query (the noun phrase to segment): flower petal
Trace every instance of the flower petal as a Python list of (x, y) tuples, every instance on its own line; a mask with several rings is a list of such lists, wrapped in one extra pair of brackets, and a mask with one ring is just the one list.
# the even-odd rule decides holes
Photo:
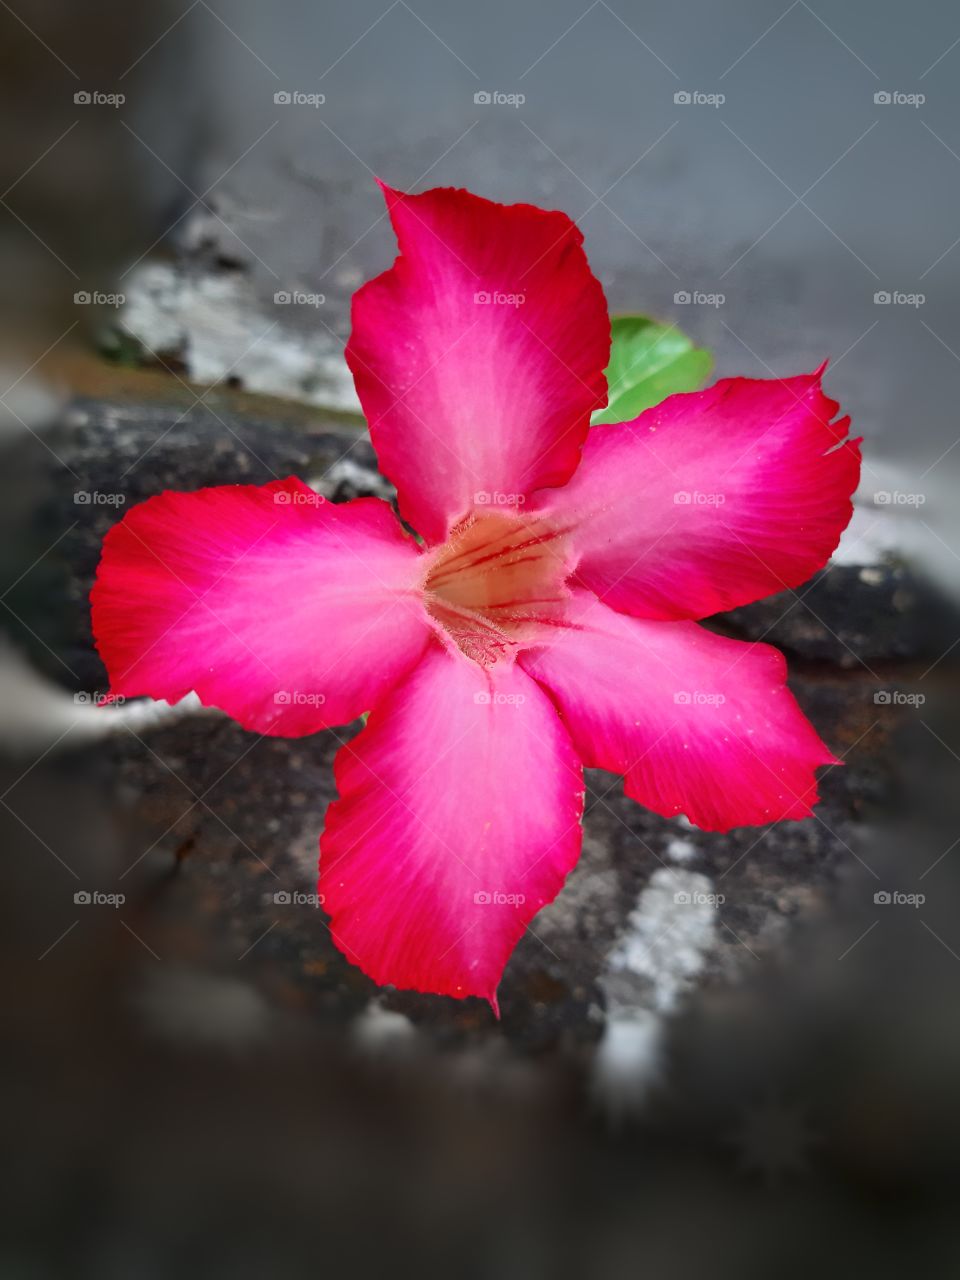
[(566, 215), (521, 204), (504, 206), (456, 189), (437, 189), (410, 196), (383, 187), (401, 253), (391, 268), (354, 294), (352, 334), (346, 352), (383, 472), (397, 485), (402, 515), (430, 542), (438, 541), (479, 502), (504, 502), (506, 497), (565, 482), (576, 467), (591, 412), (604, 402), (611, 332), (604, 297), (582, 250), (582, 234)]
[(570, 628), (557, 633), (550, 645), (524, 652), (519, 659), (525, 669), (552, 692), (584, 764), (624, 774), (627, 795), (669, 818), (682, 813), (702, 829), (719, 830), (810, 816), (818, 797), (814, 768), (838, 763), (821, 741), (785, 686), (786, 664), (780, 652), (763, 644), (750, 644), (721, 637), (692, 622), (651, 621), (618, 614), (586, 592), (578, 592), (569, 613)]
[(550, 512), (554, 519), (578, 526), (573, 539), (582, 556), (577, 579), (615, 609), (648, 618), (701, 618), (801, 584), (827, 562), (852, 514), (851, 496), (860, 475), (859, 441), (845, 441), (849, 418), (832, 421), (839, 405), (821, 393), (821, 372), (785, 380), (727, 379), (700, 393), (674, 395), (629, 423), (592, 428), (580, 467), (565, 489), (539, 495), (527, 510)]
[(232, 485), (184, 493), (167, 491), (136, 506), (106, 536), (92, 600), (94, 635), (116, 696), (148, 695), (175, 703), (193, 689), (204, 703), (221, 708), (245, 727), (265, 734), (297, 736), (355, 719), (385, 693), (420, 657), (433, 630), (420, 601), (421, 555), (386, 505), (374, 498), (337, 505), (326, 502), (295, 477), (260, 487)]
[(580, 853), (583, 774), (563, 724), (545, 693), (514, 664), (485, 669), (437, 644), (403, 685), (372, 713), (365, 729), (337, 755), (335, 769), (340, 798), (329, 808), (321, 844), (319, 887), (338, 948), (376, 982), (458, 997), (478, 995), (492, 1002), (506, 961), (534, 914), (555, 897)]

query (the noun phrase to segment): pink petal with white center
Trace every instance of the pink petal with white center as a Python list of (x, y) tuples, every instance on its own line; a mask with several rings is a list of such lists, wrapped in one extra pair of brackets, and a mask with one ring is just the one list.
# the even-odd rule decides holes
[(582, 248), (582, 234), (566, 215), (521, 204), (504, 206), (456, 189), (437, 189), (411, 196), (383, 187), (401, 253), (391, 268), (359, 290), (353, 298), (353, 330), (346, 352), (383, 472), (397, 485), (401, 513), (428, 542), (437, 542), (477, 505), (521, 499), (535, 488), (563, 484), (575, 469), (591, 412), (605, 401), (610, 328), (603, 291), (591, 273)]
[(420, 658), (433, 631), (421, 600), (422, 557), (385, 502), (368, 498), (341, 505), (326, 502), (295, 477), (260, 487), (232, 485), (184, 493), (167, 491), (134, 507), (107, 534), (91, 600), (96, 643), (110, 676), (112, 694), (128, 697), (147, 695), (174, 703), (193, 690), (204, 704), (221, 708), (245, 728), (272, 735), (298, 736), (354, 719), (384, 695)]
[(733, 827), (809, 817), (818, 798), (815, 768), (838, 763), (817, 735), (785, 685), (786, 665), (783, 656), (770, 646), (740, 642), (715, 635), (695, 623), (645, 620), (619, 614), (585, 592), (578, 592), (568, 614), (571, 628), (556, 633), (551, 643), (523, 653), (518, 661), (552, 693), (584, 764), (623, 774), (627, 795), (666, 817), (683, 814), (703, 829), (724, 831)]
[(555, 897), (580, 853), (583, 788), (581, 767), (558, 715), (544, 692), (514, 664), (483, 669), (460, 654), (436, 645), (404, 684), (372, 713), (365, 729), (338, 753), (335, 770), (340, 797), (328, 810), (321, 846), (319, 887), (338, 948), (376, 982), (457, 997), (482, 996), (496, 1006), (496, 989), (508, 957), (534, 915)]
[(819, 372), (784, 380), (728, 379), (700, 393), (674, 395), (629, 423), (592, 428), (579, 469), (565, 489), (538, 495), (527, 511), (546, 511), (559, 523), (578, 526), (571, 541), (582, 557), (576, 579), (617, 610), (647, 618), (701, 618), (801, 584), (827, 562), (852, 514), (851, 496), (860, 478), (859, 441), (846, 440), (849, 418), (834, 419), (838, 404), (822, 394)]

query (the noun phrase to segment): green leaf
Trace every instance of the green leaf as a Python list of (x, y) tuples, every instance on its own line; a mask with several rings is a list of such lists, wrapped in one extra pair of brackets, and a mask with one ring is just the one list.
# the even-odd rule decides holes
[(713, 361), (710, 352), (695, 347), (691, 340), (675, 326), (667, 326), (645, 316), (613, 316), (611, 357), (606, 373), (609, 391), (608, 407), (595, 411), (591, 420), (593, 425), (625, 422), (672, 394), (698, 390), (704, 383), (711, 370)]

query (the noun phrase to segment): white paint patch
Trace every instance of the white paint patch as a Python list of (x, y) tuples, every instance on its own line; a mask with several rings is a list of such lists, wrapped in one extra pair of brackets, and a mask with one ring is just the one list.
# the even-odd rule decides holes
[(416, 1036), (416, 1029), (411, 1021), (400, 1013), (384, 1009), (378, 999), (374, 997), (360, 1016), (354, 1021), (352, 1030), (355, 1040), (362, 1049), (373, 1053), (390, 1052), (409, 1049)]
[(16, 440), (31, 431), (36, 432), (48, 429), (55, 424), (62, 415), (66, 393), (31, 374), (24, 375), (22, 368), (17, 369), (4, 362), (0, 367), (0, 384), (11, 388), (0, 403), (0, 445)]
[(914, 559), (924, 543), (924, 530), (915, 508), (875, 505), (870, 493), (855, 502), (853, 515), (832, 558), (832, 563), (849, 566), (877, 565), (900, 559)]
[[(950, 549), (957, 542), (958, 518), (948, 471), (936, 467), (913, 470), (867, 452), (859, 489), (854, 498), (853, 516), (832, 558), (832, 563), (849, 566), (875, 566), (899, 562), (921, 566), (936, 577), (940, 585), (956, 596), (955, 560)], [(860, 574), (861, 581), (873, 586), (883, 579)]]
[(328, 497), (332, 496), (343, 481), (362, 491), (368, 491), (388, 501), (392, 500), (396, 495), (396, 489), (375, 470), (360, 464), (349, 458), (340, 458), (323, 475), (309, 480), (310, 487)]
[(75, 748), (129, 729), (138, 734), (164, 727), (176, 721), (197, 714), (220, 715), (215, 709), (203, 707), (196, 695), (192, 693), (173, 706), (165, 702), (144, 698), (121, 704), (99, 705), (100, 695), (93, 693), (75, 695), (59, 687), (34, 670), (21, 654), (6, 644), (0, 646), (0, 704), (5, 709), (0, 725), (0, 746), (13, 754), (33, 754), (59, 747), (65, 749)]
[(594, 1065), (593, 1091), (613, 1114), (625, 1114), (637, 1112), (650, 1090), (660, 1078), (662, 1063), (663, 1023), (659, 1016), (647, 1010), (637, 1010), (632, 1013), (611, 1016), (597, 1050)]
[(651, 987), (650, 1004), (659, 1012), (671, 1013), (705, 965), (705, 956), (716, 940), (717, 908), (705, 900), (713, 895), (712, 882), (700, 873), (662, 869), (654, 873), (629, 918), (627, 931), (610, 957), (610, 971), (627, 972), (648, 980)]
[(178, 356), (186, 366), (190, 381), (207, 386), (234, 375), (247, 390), (341, 410), (360, 412), (353, 381), (338, 345), (320, 323), (304, 323), (304, 332), (293, 328), (284, 318), (290, 306), (264, 306), (248, 278), (241, 273), (193, 274), (167, 263), (149, 263), (132, 274), (119, 325), (154, 355)]
[(698, 854), (698, 849), (691, 841), (680, 838), (672, 838), (666, 846), (666, 854), (672, 861), (682, 864), (692, 861)]
[[(665, 868), (656, 871), (640, 895), (623, 933), (609, 957), (607, 970), (601, 981), (607, 1001), (607, 1025), (594, 1060), (593, 1091), (613, 1118), (639, 1109), (660, 1075), (666, 1016), (676, 1012), (706, 966), (707, 957), (717, 942), (718, 924), (712, 881), (703, 874), (683, 869)], [(677, 839), (671, 843), (694, 848), (690, 842)]]

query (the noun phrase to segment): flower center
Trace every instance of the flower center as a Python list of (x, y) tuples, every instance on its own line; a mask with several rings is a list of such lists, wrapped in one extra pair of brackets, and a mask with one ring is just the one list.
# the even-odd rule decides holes
[(424, 584), (428, 611), (440, 623), (466, 655), (486, 667), (542, 634), (543, 628), (560, 624), (568, 597), (564, 584), (569, 572), (564, 531), (547, 525), (541, 518), (493, 513), (469, 516), (452, 530), (448, 539), (435, 553)]

